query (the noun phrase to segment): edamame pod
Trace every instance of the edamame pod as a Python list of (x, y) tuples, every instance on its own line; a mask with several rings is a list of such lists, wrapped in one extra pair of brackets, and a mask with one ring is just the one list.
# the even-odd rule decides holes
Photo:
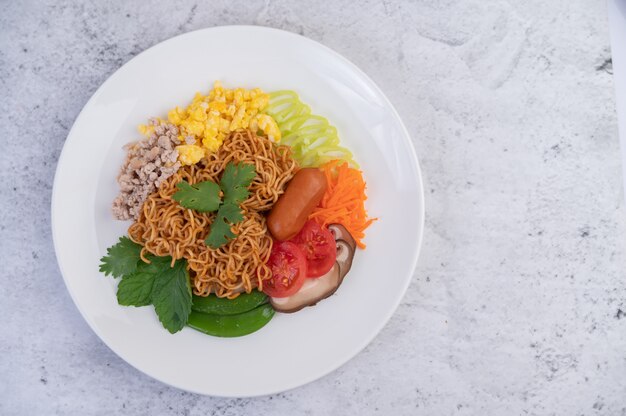
[(233, 315), (221, 315), (209, 314), (193, 311), (189, 314), (188, 326), (206, 334), (221, 337), (237, 337), (247, 335), (256, 331), (263, 327), (271, 320), (275, 313), (274, 309), (268, 304), (264, 304), (244, 313)]
[(256, 290), (250, 293), (243, 293), (234, 299), (220, 298), (212, 294), (206, 297), (193, 295), (193, 299), (192, 310), (198, 312), (221, 315), (233, 315), (243, 313), (253, 309), (262, 304), (267, 302), (267, 296), (262, 292)]

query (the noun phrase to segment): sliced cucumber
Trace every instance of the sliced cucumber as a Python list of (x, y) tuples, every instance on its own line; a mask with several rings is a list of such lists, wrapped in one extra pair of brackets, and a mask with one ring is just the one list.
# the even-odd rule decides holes
[(265, 113), (273, 117), (277, 123), (282, 135), (281, 143), (292, 147), (293, 157), (299, 162), (302, 167), (318, 167), (327, 162), (336, 159), (344, 160), (354, 167), (358, 167), (351, 153), (340, 145), (336, 128), (330, 124), (326, 118), (311, 113), (310, 107), (300, 101), (296, 92), (287, 90), (283, 90), (270, 93), (269, 105), (264, 109)]

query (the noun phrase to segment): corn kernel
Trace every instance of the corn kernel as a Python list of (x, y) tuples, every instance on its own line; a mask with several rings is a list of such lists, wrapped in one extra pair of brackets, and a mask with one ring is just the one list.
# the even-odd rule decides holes
[(198, 106), (190, 112), (190, 116), (196, 121), (205, 121), (207, 118), (207, 114), (205, 110), (202, 107)]
[(174, 148), (178, 151), (179, 157), (179, 161), (184, 165), (191, 165), (195, 164), (201, 160), (204, 156), (205, 152), (203, 148), (199, 146), (195, 145), (179, 145)]
[[(215, 152), (221, 145), (226, 136), (232, 131), (243, 128), (251, 128), (256, 131), (261, 131), (271, 139), (276, 141), (280, 139), (280, 132), (274, 120), (269, 115), (259, 114), (269, 103), (269, 95), (258, 88), (247, 90), (242, 88), (230, 89), (225, 89), (220, 81), (215, 81), (211, 90), (206, 96), (197, 92), (188, 108), (176, 107), (168, 113), (168, 120), (180, 128), (181, 134), (179, 138), (184, 143), (183, 137), (192, 136), (203, 145), (180, 145), (179, 160), (184, 164), (193, 164), (200, 160), (198, 149), (203, 149), (203, 152)], [(141, 130), (148, 131), (149, 125)]]

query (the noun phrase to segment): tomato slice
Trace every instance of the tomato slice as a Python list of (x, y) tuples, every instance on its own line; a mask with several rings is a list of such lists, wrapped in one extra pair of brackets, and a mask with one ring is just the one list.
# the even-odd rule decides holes
[(306, 256), (307, 272), (307, 277), (319, 277), (327, 273), (332, 267), (336, 260), (336, 244), (333, 234), (325, 227), (321, 227), (316, 221), (310, 220), (305, 223), (301, 231), (291, 240), (300, 247)]
[(283, 242), (279, 242), (275, 241), (267, 264), (273, 274), (271, 278), (263, 282), (263, 292), (272, 297), (287, 297), (293, 295), (302, 287), (307, 275), (306, 262), (306, 258), (303, 252), (297, 245), (289, 241)]

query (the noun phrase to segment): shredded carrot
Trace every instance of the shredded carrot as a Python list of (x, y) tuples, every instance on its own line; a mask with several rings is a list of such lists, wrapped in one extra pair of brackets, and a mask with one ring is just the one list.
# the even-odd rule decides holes
[(366, 247), (362, 240), (365, 236), (364, 231), (376, 218), (368, 218), (364, 203), (367, 198), (365, 191), (366, 186), (360, 170), (350, 167), (346, 162), (339, 160), (334, 160), (319, 167), (325, 174), (328, 186), (320, 204), (309, 217), (324, 226), (334, 223), (338, 223), (344, 226), (354, 238), (360, 248)]

